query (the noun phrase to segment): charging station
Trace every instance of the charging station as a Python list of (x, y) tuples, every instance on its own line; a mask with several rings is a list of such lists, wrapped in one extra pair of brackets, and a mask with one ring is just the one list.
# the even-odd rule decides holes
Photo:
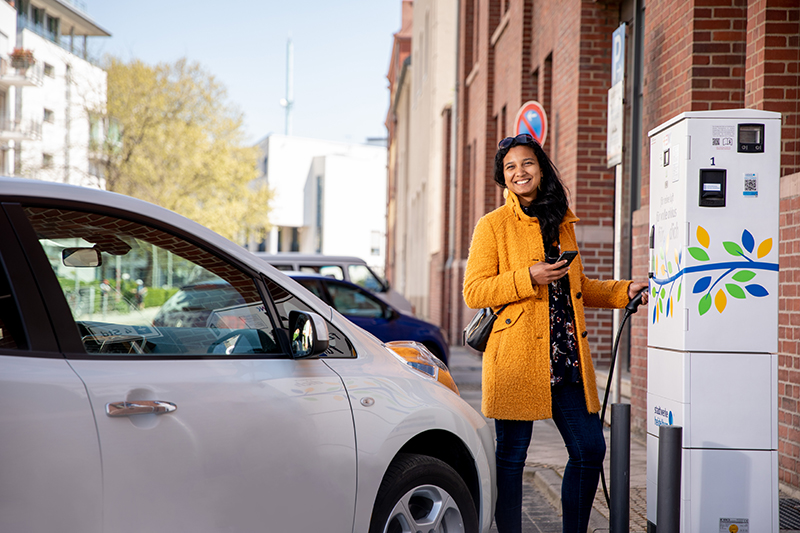
[(681, 505), (680, 529), (684, 533), (747, 533), (778, 532), (778, 282), (781, 121), (780, 113), (745, 109), (682, 113), (650, 132), (650, 297), (648, 315), (647, 442), (647, 531), (657, 531), (658, 428), (663, 425), (682, 426)]

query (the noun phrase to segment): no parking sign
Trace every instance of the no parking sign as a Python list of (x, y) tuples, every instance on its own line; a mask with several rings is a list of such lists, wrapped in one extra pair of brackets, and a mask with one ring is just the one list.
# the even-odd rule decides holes
[(531, 135), (543, 146), (545, 141), (548, 127), (546, 114), (542, 105), (536, 101), (529, 101), (522, 105), (516, 116), (514, 123), (515, 135), (526, 133)]

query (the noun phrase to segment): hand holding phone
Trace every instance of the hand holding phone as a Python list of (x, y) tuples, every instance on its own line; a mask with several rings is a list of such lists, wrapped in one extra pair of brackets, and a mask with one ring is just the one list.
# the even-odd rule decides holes
[(568, 262), (560, 268), (568, 268), (571, 263), (579, 253), (576, 251), (563, 251), (557, 259), (550, 261), (554, 264), (564, 260)]

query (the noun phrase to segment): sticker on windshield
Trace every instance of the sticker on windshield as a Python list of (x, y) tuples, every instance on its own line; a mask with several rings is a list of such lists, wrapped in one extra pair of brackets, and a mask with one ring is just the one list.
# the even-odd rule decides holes
[(99, 340), (113, 340), (117, 342), (130, 339), (139, 339), (145, 337), (149, 338), (160, 337), (161, 333), (154, 327), (143, 325), (131, 325), (113, 324), (97, 322), (83, 322), (83, 324), (90, 333)]

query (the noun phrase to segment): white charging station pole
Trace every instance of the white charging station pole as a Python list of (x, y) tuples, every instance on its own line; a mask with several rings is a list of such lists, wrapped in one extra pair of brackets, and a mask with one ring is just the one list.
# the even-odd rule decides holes
[(682, 113), (650, 132), (650, 299), (648, 311), (647, 476), (647, 514), (649, 530), (657, 529), (656, 516), (659, 425), (682, 426), (681, 529), (683, 533), (747, 533), (778, 532), (778, 441), (777, 398), (779, 209), (781, 126), (780, 113), (745, 109)]

